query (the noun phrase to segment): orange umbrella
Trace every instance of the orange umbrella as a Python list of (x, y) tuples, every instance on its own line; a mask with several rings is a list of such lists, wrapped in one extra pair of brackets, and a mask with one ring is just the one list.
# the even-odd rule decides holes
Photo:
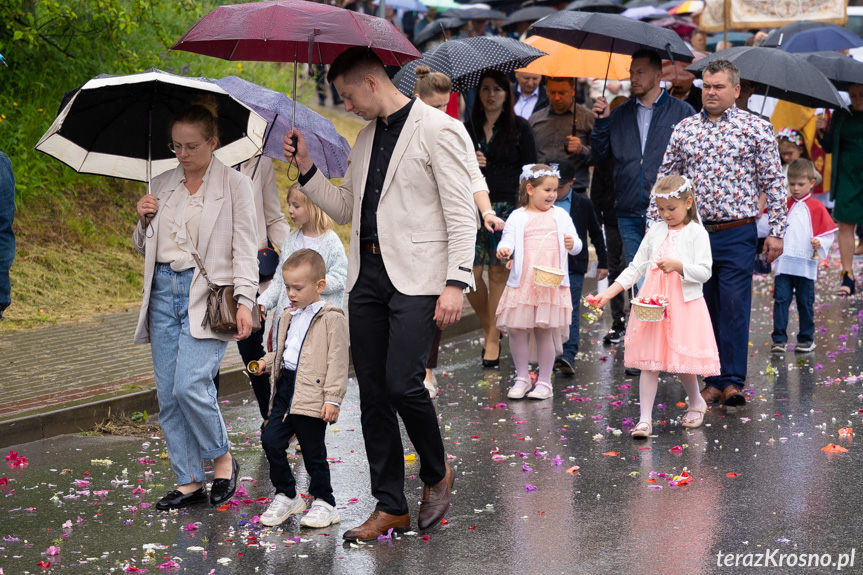
[(628, 79), (631, 56), (604, 52), (579, 49), (536, 35), (528, 38), (523, 42), (549, 54), (533, 61), (529, 66), (516, 70), (522, 72), (542, 75), (550, 77), (570, 77), (605, 78), (617, 80)]

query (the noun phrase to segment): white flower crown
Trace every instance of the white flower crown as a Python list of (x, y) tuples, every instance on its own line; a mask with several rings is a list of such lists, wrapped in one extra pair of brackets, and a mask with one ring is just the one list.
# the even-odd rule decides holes
[(533, 167), (538, 164), (528, 164), (523, 167), (522, 173), (519, 177), (519, 183), (527, 180), (548, 177), (554, 177), (560, 179), (560, 173), (556, 167), (552, 167), (552, 170), (543, 169), (541, 170), (533, 171)]
[(664, 199), (675, 198), (680, 198), (680, 194), (692, 190), (692, 184), (691, 180), (684, 176), (681, 176), (684, 182), (677, 188), (671, 191), (664, 193), (658, 192), (654, 187), (653, 194), (655, 197)]

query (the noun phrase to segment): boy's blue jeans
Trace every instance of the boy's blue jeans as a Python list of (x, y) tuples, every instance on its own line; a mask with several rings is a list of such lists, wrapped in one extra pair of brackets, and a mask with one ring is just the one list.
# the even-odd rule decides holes
[(786, 331), (788, 322), (789, 310), (793, 295), (796, 295), (796, 300), (799, 318), (799, 330), (797, 338), (798, 343), (807, 343), (813, 341), (814, 337), (814, 281), (804, 277), (783, 274), (775, 276), (773, 321), (774, 327), (772, 337), (773, 343), (785, 343), (789, 340)]
[(580, 335), (580, 317), (582, 313), (581, 302), (581, 298), (584, 280), (584, 274), (576, 273), (570, 273), (569, 276), (571, 297), (573, 309), (568, 341), (564, 342), (562, 356), (572, 361), (578, 352)]

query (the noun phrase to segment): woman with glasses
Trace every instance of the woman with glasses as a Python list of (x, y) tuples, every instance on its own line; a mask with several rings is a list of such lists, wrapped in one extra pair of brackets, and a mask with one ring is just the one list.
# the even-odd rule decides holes
[[(528, 122), (514, 113), (511, 85), (506, 75), (496, 70), (485, 70), (481, 77), (471, 116), (466, 126), (477, 150), (477, 160), (488, 185), (493, 214), (505, 220), (516, 207), (519, 185), (519, 176), (523, 166), (537, 162), (536, 144)], [(495, 313), (509, 275), (506, 262), (495, 257), (501, 232), (492, 233), (485, 229), (480, 229), (477, 238), (473, 271), (477, 290), (467, 294), (468, 299), (479, 317), (485, 334), (482, 361), (484, 367), (492, 368), (499, 367), (500, 347), (500, 335), (495, 322)], [(488, 266), (488, 285), (482, 278), (484, 266)]]
[[(246, 175), (225, 166), (212, 154), (219, 144), (214, 101), (191, 106), (172, 120), (170, 149), (176, 154), (180, 166), (152, 179), (151, 192), (137, 202), (139, 222), (132, 237), (136, 250), (145, 257), (143, 300), (134, 342), (150, 343), (160, 410), (159, 419), (178, 486), (155, 504), (158, 510), (170, 510), (208, 501), (203, 459), (213, 459), (214, 479), (208, 498), (214, 506), (228, 501), (235, 491), (239, 465), (230, 453), (226, 428), (218, 406), (213, 378), (217, 374), (228, 341), (246, 339), (252, 331), (252, 313), (258, 286), (256, 220), (251, 181)], [(234, 335), (213, 332), (205, 322), (208, 284), (195, 261), (198, 256), (210, 279), (216, 285), (232, 284), (238, 306), (237, 317), (238, 333)]]

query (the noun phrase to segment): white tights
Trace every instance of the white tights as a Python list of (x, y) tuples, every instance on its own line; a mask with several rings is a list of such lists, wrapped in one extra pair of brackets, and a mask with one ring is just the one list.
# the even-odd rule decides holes
[(519, 329), (509, 328), (510, 349), (517, 373), (517, 376), (529, 382), (529, 362), (530, 358), (529, 337), (532, 331), (537, 350), (537, 357), (539, 365), (539, 372), (537, 381), (546, 383), (550, 385), (555, 357), (555, 348), (551, 329), (536, 328), (528, 329)]
[[(652, 423), (652, 411), (658, 386), (658, 378), (659, 372), (642, 370), (639, 381), (640, 421)], [(697, 376), (692, 374), (677, 374), (689, 399), (691, 406), (699, 406), (703, 404), (703, 399), (700, 394), (698, 384)]]

